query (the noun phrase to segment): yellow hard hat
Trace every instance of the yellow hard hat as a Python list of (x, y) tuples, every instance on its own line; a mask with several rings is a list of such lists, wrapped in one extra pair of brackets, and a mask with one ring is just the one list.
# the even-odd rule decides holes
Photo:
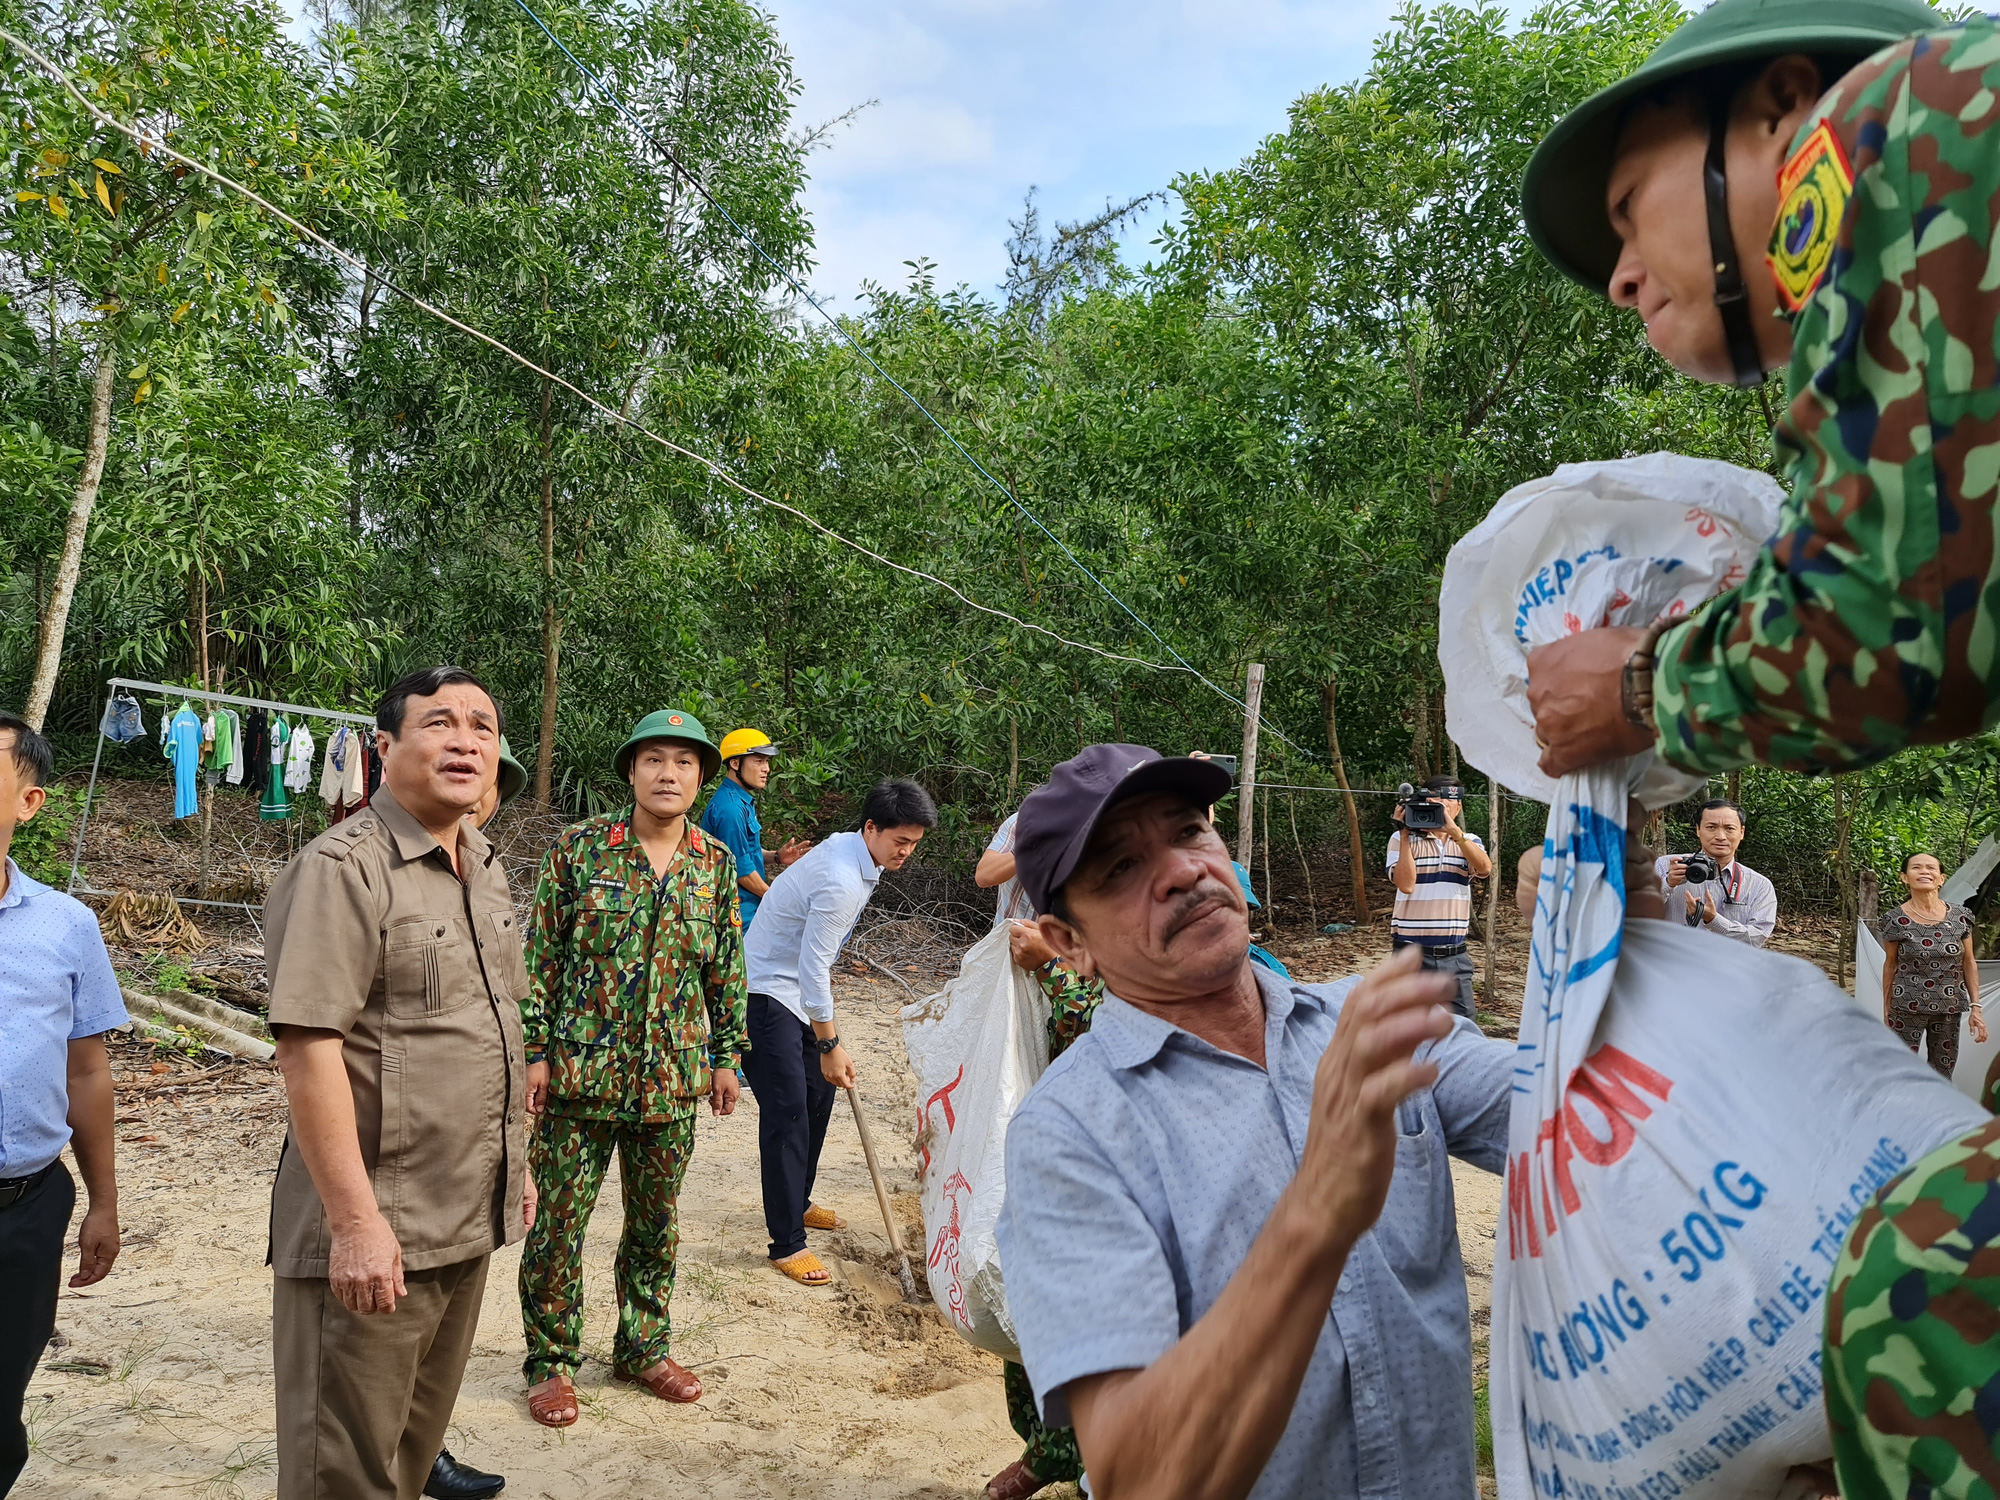
[(720, 745), (721, 758), (725, 762), (747, 754), (775, 755), (778, 749), (762, 731), (752, 728), (742, 728), (731, 732), (725, 736)]

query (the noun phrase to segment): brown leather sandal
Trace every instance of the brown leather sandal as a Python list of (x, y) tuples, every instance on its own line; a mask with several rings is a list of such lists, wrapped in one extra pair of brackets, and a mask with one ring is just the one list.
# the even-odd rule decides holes
[(661, 1400), (678, 1404), (689, 1404), (699, 1401), (704, 1391), (698, 1377), (669, 1358), (662, 1358), (650, 1374), (613, 1369), (614, 1380), (644, 1387)]
[(770, 1264), (784, 1275), (805, 1286), (816, 1288), (827, 1288), (833, 1283), (830, 1273), (814, 1252), (806, 1249), (783, 1259), (773, 1259)]
[(1024, 1500), (1048, 1487), (1048, 1483), (1034, 1474), (1023, 1461), (1017, 1460), (992, 1478), (985, 1487), (984, 1494), (991, 1500)]
[(802, 1221), (804, 1228), (827, 1231), (840, 1231), (848, 1228), (847, 1222), (831, 1210), (817, 1205), (809, 1205), (804, 1213)]
[(527, 1402), (530, 1415), (538, 1424), (551, 1428), (565, 1428), (576, 1423), (580, 1414), (580, 1406), (574, 1386), (568, 1374), (558, 1371), (527, 1391)]

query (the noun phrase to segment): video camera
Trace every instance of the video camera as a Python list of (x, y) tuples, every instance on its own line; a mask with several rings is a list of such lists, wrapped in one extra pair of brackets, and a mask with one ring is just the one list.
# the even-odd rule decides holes
[(1398, 804), (1404, 811), (1403, 826), (1413, 831), (1426, 832), (1443, 828), (1448, 820), (1444, 800), (1462, 800), (1462, 791), (1457, 786), (1433, 792), (1414, 788), (1410, 783), (1400, 783), (1398, 790)]
[(1685, 880), (1690, 884), (1702, 884), (1717, 880), (1721, 872), (1715, 860), (1704, 851), (1684, 857), (1682, 868)]

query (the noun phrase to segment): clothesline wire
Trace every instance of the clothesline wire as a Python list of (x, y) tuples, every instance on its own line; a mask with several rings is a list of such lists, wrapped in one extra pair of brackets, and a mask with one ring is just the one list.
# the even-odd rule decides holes
[[(895, 379), (835, 316), (828, 311), (781, 261), (774, 258), (671, 147), (654, 134), (612, 86), (578, 57), (524, 0), (513, 1), (598, 92), (727, 223), (740, 239), (825, 321), (868, 366), (912, 405), (949, 445), (1031, 525), (1049, 539), (1068, 561), (1185, 670), (1214, 693), (1248, 714), (1248, 703), (1210, 680), (1190, 663), (1067, 546), (1016, 494), (1013, 489), (995, 476), (913, 393)], [(1284, 742), (1308, 754), (1281, 730), (1258, 714), (1258, 722)]]
[(309, 717), (337, 720), (372, 728), (375, 722), (373, 715), (348, 711), (330, 710), (179, 685), (165, 684), (113, 677), (107, 680), (107, 686), (115, 692), (119, 688), (129, 688), (164, 697), (200, 698), (208, 702), (263, 709)]
[(1065, 645), (1115, 661), (1162, 672), (1185, 671), (1201, 677), (1188, 665), (1168, 666), (1066, 637), (1058, 632), (975, 600), (952, 584), (928, 572), (897, 562), (834, 530), (800, 508), (763, 494), (735, 477), (714, 460), (666, 438), (640, 422), (611, 407), (482, 330), (464, 322), (406, 288), (236, 180), (152, 138), (98, 107), (46, 56), (10, 32), (0, 28), (0, 37), (72, 96), (95, 119), (133, 140), (148, 156), (154, 150), (247, 199), (354, 270), (368, 276), (433, 317), (457, 329), (572, 394), (593, 409), (669, 451), (697, 463), (733, 489), (765, 506), (794, 516), (814, 530), (884, 566), (944, 589), (969, 607)]

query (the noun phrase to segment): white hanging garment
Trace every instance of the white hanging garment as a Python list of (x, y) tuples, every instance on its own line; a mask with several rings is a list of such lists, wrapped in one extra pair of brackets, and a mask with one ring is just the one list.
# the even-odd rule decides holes
[(306, 791), (311, 783), (315, 742), (307, 725), (302, 722), (293, 729), (286, 761), (284, 784), (287, 790), (297, 793)]

